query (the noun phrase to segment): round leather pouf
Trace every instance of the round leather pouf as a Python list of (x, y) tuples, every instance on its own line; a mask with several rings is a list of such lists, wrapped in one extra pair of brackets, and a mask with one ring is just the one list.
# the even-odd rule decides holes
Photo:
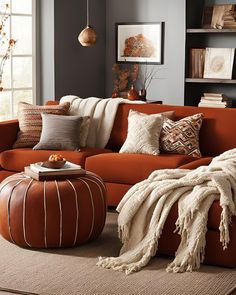
[(75, 179), (37, 181), (21, 173), (15, 174), (5, 179), (0, 186), (0, 232), (5, 239), (18, 245), (23, 247), (46, 248), (67, 247), (76, 246), (85, 242), (96, 238), (102, 231), (105, 223), (106, 213), (105, 187), (103, 182), (100, 177), (90, 172), (85, 172), (87, 174)]

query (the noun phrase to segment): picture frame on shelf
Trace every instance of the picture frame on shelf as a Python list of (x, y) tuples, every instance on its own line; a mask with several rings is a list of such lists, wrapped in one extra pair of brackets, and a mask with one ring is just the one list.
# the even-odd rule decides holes
[(206, 48), (205, 58), (204, 73), (203, 78), (222, 79), (232, 79), (232, 74), (234, 58), (235, 48)]
[(116, 63), (134, 63), (157, 64), (163, 64), (164, 60), (164, 22), (157, 22), (153, 23), (116, 23)]

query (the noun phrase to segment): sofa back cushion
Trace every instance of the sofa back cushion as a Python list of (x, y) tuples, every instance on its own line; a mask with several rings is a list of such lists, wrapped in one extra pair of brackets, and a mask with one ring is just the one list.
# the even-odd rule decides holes
[(204, 116), (203, 123), (199, 134), (200, 148), (202, 155), (207, 156), (215, 156), (229, 149), (236, 147), (236, 138), (234, 128), (236, 125), (236, 109), (200, 108), (196, 107), (150, 104), (121, 104), (118, 109), (110, 138), (107, 147), (113, 150), (119, 150), (123, 144), (127, 136), (128, 118), (129, 110), (132, 109), (145, 113), (150, 114), (174, 110), (175, 112), (175, 121), (201, 112)]

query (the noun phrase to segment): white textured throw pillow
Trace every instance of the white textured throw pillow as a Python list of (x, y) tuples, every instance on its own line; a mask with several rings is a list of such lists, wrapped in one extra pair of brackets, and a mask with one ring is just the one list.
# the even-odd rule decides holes
[(159, 147), (159, 138), (163, 123), (163, 118), (161, 114), (153, 114), (149, 115), (132, 110), (130, 110), (128, 118), (128, 132), (127, 137), (123, 145), (120, 150), (120, 153), (132, 153), (147, 154), (156, 155), (160, 154)]

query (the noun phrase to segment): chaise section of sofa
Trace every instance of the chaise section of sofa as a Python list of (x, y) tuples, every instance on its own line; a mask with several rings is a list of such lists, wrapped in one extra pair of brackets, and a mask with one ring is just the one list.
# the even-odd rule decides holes
[[(202, 108), (179, 106), (157, 105), (121, 105), (118, 110), (108, 147), (117, 153), (110, 154), (94, 155), (86, 159), (85, 168), (99, 174), (104, 179), (107, 189), (108, 201), (108, 205), (112, 206), (116, 206), (127, 191), (136, 183), (145, 179), (156, 169), (169, 169), (173, 168), (188, 169), (194, 169), (203, 165), (207, 165), (211, 162), (213, 157), (218, 155), (229, 149), (236, 148), (236, 138), (234, 135), (234, 127), (236, 123), (236, 109), (226, 109)], [(202, 158), (196, 158), (184, 155), (177, 155), (163, 154), (156, 156), (132, 154), (119, 154), (118, 152), (125, 140), (127, 135), (128, 119), (129, 109), (134, 109), (138, 111), (150, 114), (174, 110), (176, 119), (179, 120), (183, 118), (200, 112), (204, 114), (204, 119), (199, 135), (200, 149), (202, 154)], [(230, 267), (236, 267), (236, 217), (232, 218), (232, 224), (230, 230), (230, 237), (231, 241), (227, 250), (224, 251), (220, 242), (220, 234), (219, 229), (221, 210), (218, 200), (212, 206), (209, 211), (208, 228), (206, 239), (206, 253), (204, 262), (207, 263)], [(178, 233), (174, 233), (176, 220), (178, 215), (178, 204), (176, 203), (173, 207), (166, 222), (159, 244), (159, 253), (173, 255), (177, 249), (180, 241)]]

